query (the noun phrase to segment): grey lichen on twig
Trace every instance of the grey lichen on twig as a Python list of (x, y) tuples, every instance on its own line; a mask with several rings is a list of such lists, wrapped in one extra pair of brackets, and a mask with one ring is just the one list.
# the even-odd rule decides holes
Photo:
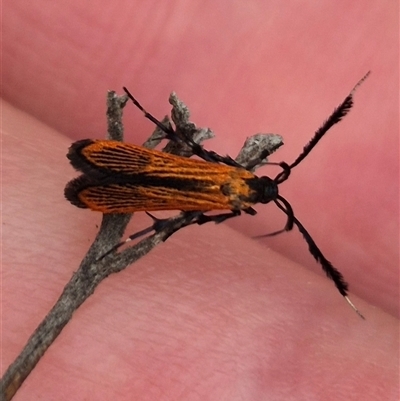
[[(72, 317), (73, 314), (79, 307), (94, 291), (98, 284), (111, 274), (122, 270), (145, 255), (175, 232), (184, 227), (196, 223), (202, 212), (198, 211), (182, 212), (176, 216), (164, 221), (161, 228), (123, 251), (110, 253), (103, 257), (107, 252), (120, 242), (131, 216), (127, 214), (116, 214), (104, 215), (99, 232), (79, 267), (65, 287), (61, 295), (53, 307), (31, 336), (20, 354), (6, 371), (1, 381), (1, 400), (10, 400), (14, 395), (46, 351)], [(282, 145), (282, 137), (272, 134), (258, 134), (247, 139), (236, 160), (244, 167), (253, 169), (265, 162), (265, 157)], [(188, 108), (172, 93), (169, 100), (172, 106), (172, 118), (177, 134), (191, 139), (199, 144), (215, 135), (207, 128), (199, 128), (189, 120), (190, 114)], [(107, 97), (107, 109), (108, 139), (123, 141), (122, 111), (127, 101), (127, 95), (119, 96), (114, 92), (110, 91)], [(164, 151), (188, 157), (192, 156), (191, 147), (180, 142), (169, 142)], [(152, 148), (158, 145), (161, 140), (165, 138), (165, 132), (157, 127), (150, 138), (145, 142), (144, 146)], [(172, 127), (171, 123), (167, 117), (161, 121), (168, 126)]]
[(243, 146), (235, 160), (237, 162), (251, 171), (254, 171), (264, 165), (268, 164), (268, 159), (259, 156), (266, 152), (269, 155), (276, 151), (279, 147), (283, 145), (283, 139), (280, 135), (276, 134), (267, 134), (259, 133), (247, 138)]

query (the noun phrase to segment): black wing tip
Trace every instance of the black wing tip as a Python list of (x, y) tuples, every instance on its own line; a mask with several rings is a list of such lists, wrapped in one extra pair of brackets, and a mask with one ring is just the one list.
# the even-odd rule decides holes
[(96, 140), (90, 139), (83, 139), (72, 143), (68, 150), (67, 157), (69, 160), (71, 165), (78, 171), (85, 173), (92, 173), (99, 169), (94, 168), (91, 162), (82, 153), (85, 148), (91, 145), (96, 142)]
[(80, 200), (79, 194), (82, 190), (86, 188), (90, 185), (90, 181), (88, 180), (87, 176), (82, 175), (68, 182), (64, 190), (64, 195), (67, 200), (72, 204), (80, 208), (89, 208), (85, 203)]
[(75, 167), (73, 163), (77, 160), (81, 160), (81, 153), (82, 149), (94, 143), (94, 140), (90, 139), (83, 139), (72, 143), (68, 150), (67, 157), (71, 162), (71, 164)]

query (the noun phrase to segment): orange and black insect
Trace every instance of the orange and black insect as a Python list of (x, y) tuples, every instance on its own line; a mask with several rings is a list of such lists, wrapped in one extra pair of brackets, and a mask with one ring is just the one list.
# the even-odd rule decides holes
[(178, 210), (188, 211), (233, 210), (247, 210), (256, 203), (266, 203), (279, 197), (277, 183), (268, 177), (257, 177), (246, 169), (237, 167), (191, 159), (116, 141), (86, 139), (74, 143), (69, 150), (68, 156), (73, 166), (84, 174), (68, 184), (65, 193), (68, 200), (76, 206), (106, 213), (131, 213), (139, 211)]
[[(309, 250), (342, 295), (358, 314), (362, 316), (348, 298), (348, 286), (340, 272), (323, 255), (308, 232), (295, 216), (289, 202), (279, 194), (278, 185), (288, 179), (291, 172), (311, 151), (328, 130), (348, 113), (353, 104), (353, 95), (355, 90), (367, 76), (367, 73), (325, 122), (293, 163), (268, 163), (281, 166), (282, 170), (273, 180), (267, 176), (257, 177), (248, 169), (244, 168), (229, 157), (223, 157), (211, 151), (206, 150), (190, 138), (180, 138), (173, 129), (164, 125), (144, 109), (130, 93), (124, 88), (128, 95), (137, 107), (154, 123), (167, 134), (167, 138), (185, 143), (191, 147), (192, 152), (204, 160), (191, 159), (116, 141), (84, 139), (72, 144), (67, 155), (73, 167), (84, 174), (68, 183), (65, 189), (65, 197), (76, 206), (106, 213), (131, 213), (139, 211), (176, 210), (205, 212), (213, 210), (229, 210), (230, 213), (209, 216), (202, 213), (196, 224), (211, 221), (220, 222), (244, 212), (253, 215), (257, 213), (253, 208), (254, 204), (274, 202), (287, 216), (287, 222), (285, 228), (273, 234), (291, 230), (295, 224), (308, 244)], [(262, 154), (259, 161), (265, 158), (268, 154)]]

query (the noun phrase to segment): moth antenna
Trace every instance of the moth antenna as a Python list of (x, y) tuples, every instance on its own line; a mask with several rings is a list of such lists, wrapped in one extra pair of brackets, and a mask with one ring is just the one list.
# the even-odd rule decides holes
[(316, 132), (313, 138), (305, 145), (301, 154), (297, 158), (290, 166), (290, 169), (292, 169), (302, 162), (331, 127), (341, 121), (343, 118), (350, 110), (353, 105), (353, 96), (358, 87), (363, 83), (370, 74), (369, 70), (357, 83), (353, 88), (349, 94), (340, 105), (336, 108), (334, 110), (330, 116)]

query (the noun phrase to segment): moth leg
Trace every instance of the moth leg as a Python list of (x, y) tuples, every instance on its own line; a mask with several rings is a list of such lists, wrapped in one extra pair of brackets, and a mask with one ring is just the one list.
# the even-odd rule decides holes
[(206, 150), (203, 146), (195, 142), (190, 138), (185, 135), (182, 139), (185, 143), (185, 144), (189, 146), (194, 154), (199, 157), (206, 161), (216, 163), (223, 163), (230, 166), (242, 168), (244, 167), (242, 166), (229, 156), (222, 156), (215, 152)]
[[(170, 237), (173, 234), (178, 231), (182, 228), (197, 223), (197, 219), (203, 214), (199, 211), (193, 211), (185, 212), (176, 218), (172, 218), (160, 219), (154, 216), (146, 211), (145, 213), (153, 220), (153, 224), (150, 226), (134, 234), (129, 236), (126, 240), (119, 243), (114, 246), (108, 251), (99, 258), (99, 260), (103, 259), (103, 258), (119, 248), (126, 243), (134, 240), (152, 232), (157, 233), (164, 231), (166, 231), (163, 240), (164, 241)], [(173, 220), (182, 220), (182, 216), (184, 219), (175, 226)]]
[[(167, 229), (171, 230), (167, 237), (164, 240), (164, 241), (181, 228), (184, 227), (182, 226), (178, 227), (172, 230), (170, 229), (172, 223), (170, 218), (160, 219), (156, 217), (150, 213), (146, 211), (145, 213), (153, 220), (153, 224), (149, 227), (134, 234), (128, 237), (123, 243), (131, 241), (136, 239), (140, 237), (153, 231), (157, 233)], [(196, 217), (202, 213), (200, 212), (185, 212), (184, 216), (186, 217), (186, 221), (184, 225), (185, 226), (191, 225), (196, 223)]]
[[(162, 232), (163, 230), (167, 230), (168, 232), (166, 236), (163, 240), (164, 241), (180, 229), (186, 226), (197, 224), (201, 225), (210, 222), (214, 222), (218, 224), (230, 218), (241, 215), (241, 210), (235, 210), (228, 213), (223, 213), (211, 216), (206, 215), (200, 211), (192, 211), (184, 212), (185, 221), (183, 224), (179, 224), (176, 228), (173, 228), (173, 223), (170, 218), (160, 219), (147, 212), (145, 212), (153, 221), (152, 225), (129, 236), (126, 240), (119, 243), (114, 246), (100, 257), (98, 260), (102, 260), (106, 256), (115, 251), (123, 245), (129, 242), (141, 237), (154, 231), (154, 233)], [(257, 212), (253, 208), (248, 208), (243, 210), (246, 213), (253, 215)]]
[(142, 105), (136, 100), (126, 87), (123, 87), (123, 89), (134, 104), (138, 108), (143, 112), (144, 116), (152, 122), (163, 131), (167, 134), (167, 138), (174, 141), (179, 142), (183, 142), (190, 147), (193, 153), (194, 154), (206, 161), (217, 163), (223, 163), (235, 167), (243, 167), (229, 156), (222, 156), (215, 152), (206, 150), (199, 144), (193, 141), (194, 140), (183, 133), (183, 137), (180, 137), (173, 129), (166, 126), (162, 123), (150, 113), (146, 111)]
[(217, 224), (221, 223), (225, 221), (230, 218), (238, 216), (241, 214), (241, 210), (234, 210), (234, 211), (227, 213), (223, 213), (216, 215), (209, 215), (201, 214), (197, 219), (196, 223), (200, 225), (210, 222), (214, 222)]
[(153, 225), (134, 234), (130, 236), (125, 240), (121, 242), (120, 242), (114, 246), (101, 256), (98, 260), (99, 261), (118, 249), (123, 245), (128, 242), (132, 241), (145, 235), (153, 231), (154, 229), (154, 223)]
[(246, 213), (247, 214), (254, 215), (258, 214), (256, 210), (250, 207), (242, 210), (232, 210), (231, 212), (227, 213), (223, 213), (216, 215), (206, 215), (202, 213), (197, 219), (197, 224), (201, 225), (210, 222), (214, 222), (217, 224), (221, 223), (230, 218), (235, 217), (241, 215), (242, 211)]
[(247, 214), (252, 215), (256, 215), (257, 213), (258, 212), (254, 209), (250, 207), (242, 210)]

